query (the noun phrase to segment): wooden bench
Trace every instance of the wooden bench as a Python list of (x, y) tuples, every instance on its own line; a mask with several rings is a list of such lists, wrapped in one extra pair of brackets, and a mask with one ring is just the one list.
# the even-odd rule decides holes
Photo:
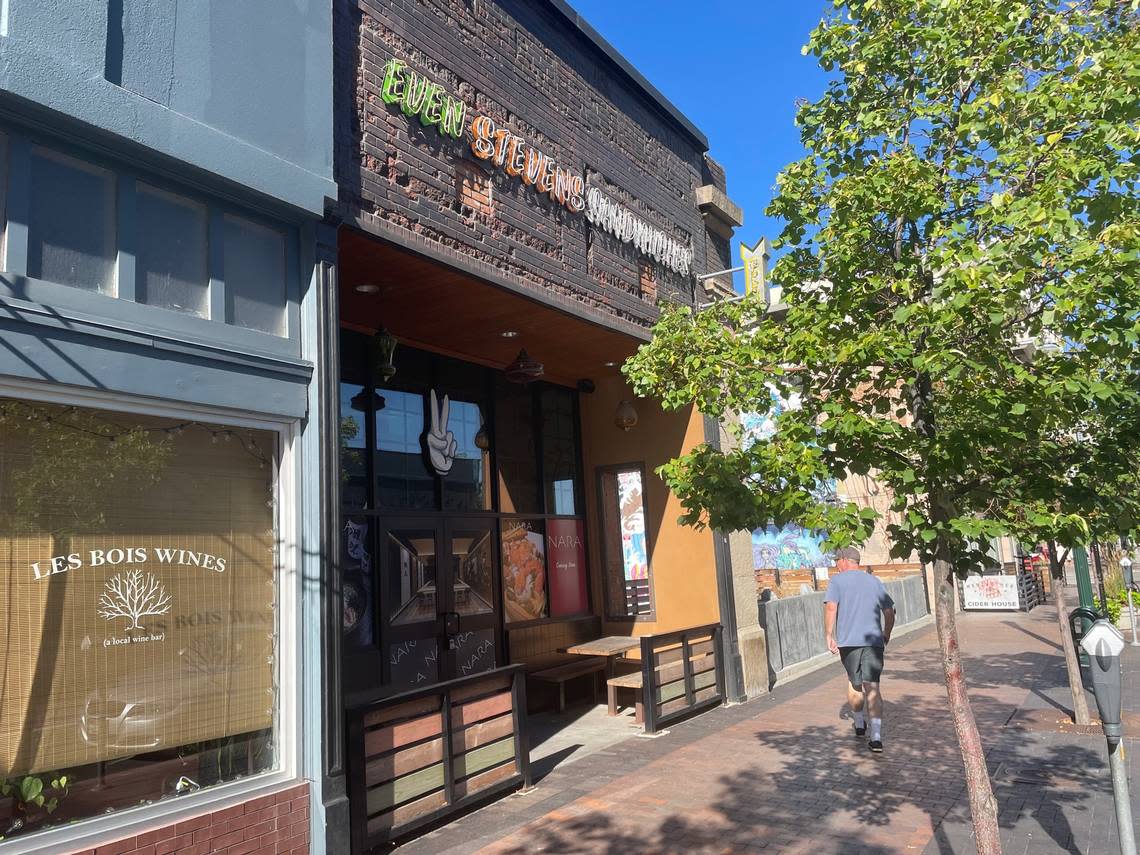
[(608, 712), (609, 716), (616, 716), (619, 708), (618, 697), (619, 690), (631, 690), (634, 694), (635, 721), (639, 724), (643, 723), (643, 704), (642, 697), (643, 675), (641, 671), (607, 679), (607, 692)]
[(567, 663), (529, 673), (528, 679), (557, 685), (559, 693), (558, 712), (563, 712), (565, 708), (565, 685), (568, 681), (585, 676), (590, 675), (594, 701), (596, 702), (597, 696), (598, 681), (595, 675), (602, 673), (606, 667), (606, 659), (602, 657), (577, 657), (576, 661), (572, 661)]

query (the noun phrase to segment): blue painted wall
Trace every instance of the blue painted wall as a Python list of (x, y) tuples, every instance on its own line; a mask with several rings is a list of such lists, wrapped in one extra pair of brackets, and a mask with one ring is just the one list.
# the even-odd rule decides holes
[(132, 141), (169, 157), (320, 216), (326, 199), (337, 196), (332, 174), (332, 3), (303, 0), (4, 0), (0, 5), (0, 107), (24, 113), (27, 100), (97, 129)]

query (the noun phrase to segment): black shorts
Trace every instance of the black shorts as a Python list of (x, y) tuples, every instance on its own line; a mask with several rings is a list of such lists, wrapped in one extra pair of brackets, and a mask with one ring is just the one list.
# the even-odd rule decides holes
[(860, 689), (864, 681), (877, 684), (880, 680), (884, 665), (884, 647), (859, 646), (857, 647), (840, 647), (840, 656), (849, 677), (850, 684), (856, 689)]

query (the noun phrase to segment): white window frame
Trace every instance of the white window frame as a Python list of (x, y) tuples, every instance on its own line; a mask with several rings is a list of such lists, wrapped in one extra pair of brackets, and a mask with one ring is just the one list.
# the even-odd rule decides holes
[(302, 734), (300, 715), (304, 680), (294, 679), (300, 664), (300, 620), (301, 576), (300, 511), (301, 487), (299, 457), (301, 452), (300, 421), (257, 417), (227, 409), (167, 402), (107, 392), (6, 378), (0, 380), (0, 397), (178, 420), (202, 420), (225, 426), (270, 431), (277, 436), (275, 500), (277, 508), (278, 540), (278, 631), (277, 680), (279, 703), (276, 733), (277, 767), (261, 774), (150, 804), (124, 808), (0, 843), (2, 855), (50, 855), (64, 851), (89, 849), (239, 804), (301, 782)]

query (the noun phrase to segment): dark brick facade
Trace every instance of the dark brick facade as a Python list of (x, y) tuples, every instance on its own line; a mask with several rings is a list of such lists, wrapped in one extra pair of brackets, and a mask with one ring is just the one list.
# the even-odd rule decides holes
[[(335, 7), (336, 99), (336, 173), (341, 195), (334, 213), (343, 222), (443, 258), (469, 261), (480, 271), (560, 302), (642, 327), (654, 321), (658, 300), (693, 302), (696, 273), (728, 267), (728, 240), (708, 234), (693, 194), (701, 184), (724, 184), (723, 170), (705, 157), (703, 142), (674, 118), (547, 0), (337, 0)], [(692, 276), (682, 276), (644, 256), (501, 169), (472, 155), (469, 136), (456, 141), (381, 99), (385, 64), (395, 57), (467, 104), (467, 127), (476, 115), (486, 115), (581, 176), (693, 251)]]
[(68, 850), (67, 855), (198, 855), (217, 853), (224, 855), (308, 855), (310, 839), (309, 830), (309, 788), (308, 783), (286, 787), (278, 791), (229, 807), (206, 813), (116, 840), (91, 849)]

